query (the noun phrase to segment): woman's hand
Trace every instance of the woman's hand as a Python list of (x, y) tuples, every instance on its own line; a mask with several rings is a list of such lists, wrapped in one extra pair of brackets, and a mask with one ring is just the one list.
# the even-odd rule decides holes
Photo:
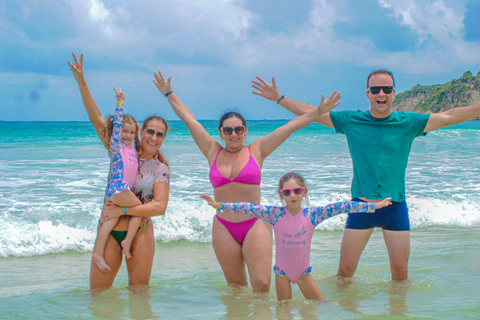
[(125, 95), (122, 91), (121, 88), (118, 88), (118, 90), (114, 87), (113, 86), (114, 91), (115, 89), (116, 95), (117, 100), (121, 100), (124, 101), (125, 99)]
[(155, 84), (160, 92), (164, 95), (172, 91), (171, 84), (171, 77), (168, 78), (168, 82), (165, 78), (160, 70), (158, 72), (158, 75), (155, 71), (154, 74), (154, 81), (153, 79), (154, 84)]
[(272, 77), (272, 85), (268, 84), (265, 80), (258, 76), (256, 78), (260, 81), (252, 80), (252, 87), (260, 92), (256, 92), (254, 91), (252, 92), (253, 94), (261, 96), (269, 100), (277, 102), (282, 96), (278, 91), (278, 89), (275, 81), (275, 77)]
[(84, 81), (83, 64), (84, 59), (84, 55), (85, 54), (81, 53), (81, 57), (80, 62), (79, 62), (75, 53), (72, 53), (75, 63), (76, 64), (73, 64), (68, 61), (67, 61), (69, 65), (77, 82)]
[(104, 207), (105, 219), (107, 221), (121, 216), (124, 215), (123, 208), (114, 204), (111, 202), (106, 202)]
[(222, 206), (219, 202), (217, 202), (210, 197), (210, 196), (203, 194), (201, 194), (200, 197), (201, 198), (207, 201), (209, 205), (213, 207), (218, 210), (220, 210)]
[(392, 199), (390, 196), (389, 198), (385, 198), (385, 199), (379, 202), (375, 203), (375, 208), (376, 210), (380, 209), (384, 207), (386, 207), (392, 204), (391, 199)]
[(341, 103), (339, 100), (341, 96), (340, 92), (338, 92), (338, 94), (336, 89), (330, 96), (327, 100), (324, 100), (324, 96), (322, 92), (321, 97), (321, 101), (319, 107), (317, 107), (319, 114), (327, 113), (334, 109), (336, 107)]

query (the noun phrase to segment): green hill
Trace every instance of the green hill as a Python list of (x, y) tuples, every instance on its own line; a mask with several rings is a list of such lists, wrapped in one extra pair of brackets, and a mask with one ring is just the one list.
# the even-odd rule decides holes
[(435, 113), (451, 109), (451, 108), (476, 104), (480, 104), (480, 72), (474, 77), (470, 71), (466, 71), (461, 78), (453, 80), (443, 85), (433, 85), (427, 86), (417, 85), (407, 91), (397, 94), (392, 107), (393, 110), (426, 113)]

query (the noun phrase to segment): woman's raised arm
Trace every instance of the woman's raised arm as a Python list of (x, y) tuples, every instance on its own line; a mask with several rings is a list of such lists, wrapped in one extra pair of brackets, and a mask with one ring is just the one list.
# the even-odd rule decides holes
[(97, 105), (91, 94), (85, 79), (83, 69), (84, 54), (82, 52), (81, 55), (80, 62), (75, 54), (76, 53), (72, 53), (74, 59), (75, 65), (67, 61), (73, 73), (74, 77), (78, 84), (85, 108), (86, 108), (90, 120), (94, 126), (97, 133), (103, 143), (104, 138), (101, 132), (105, 129), (106, 125), (106, 120), (103, 118)]
[(291, 120), (286, 124), (278, 128), (268, 135), (258, 140), (251, 144), (252, 152), (259, 156), (256, 160), (261, 162), (279, 146), (294, 132), (306, 126), (312, 122), (317, 120), (319, 116), (329, 112), (334, 108), (340, 104), (339, 100), (341, 95), (335, 90), (326, 101), (324, 99), (324, 95), (322, 94), (321, 102), (319, 106)]
[(217, 152), (221, 149), (221, 145), (211, 137), (202, 125), (198, 122), (193, 114), (180, 100), (172, 90), (171, 81), (171, 77), (169, 77), (167, 81), (160, 70), (158, 73), (154, 73), (154, 82), (158, 89), (168, 100), (172, 108), (177, 115), (187, 126), (192, 136), (200, 150), (211, 163)]

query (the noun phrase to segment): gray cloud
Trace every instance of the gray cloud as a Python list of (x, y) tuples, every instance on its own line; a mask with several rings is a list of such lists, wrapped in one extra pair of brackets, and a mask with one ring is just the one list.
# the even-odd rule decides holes
[(31, 91), (28, 98), (29, 98), (29, 101), (34, 104), (38, 102), (40, 99), (40, 95), (38, 91)]

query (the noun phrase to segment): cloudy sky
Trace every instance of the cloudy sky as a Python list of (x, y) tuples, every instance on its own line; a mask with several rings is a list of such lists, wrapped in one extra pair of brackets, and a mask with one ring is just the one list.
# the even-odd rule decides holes
[(27, 121), (88, 120), (78, 89), (67, 63), (72, 60), (72, 52), (85, 54), (84, 68), (89, 86), (103, 114), (113, 113), (115, 106), (115, 94), (111, 86), (120, 86), (126, 94), (126, 110), (140, 120), (152, 114), (159, 114), (168, 119), (177, 119), (166, 101), (153, 84), (153, 72), (160, 69), (167, 76), (172, 76), (173, 89), (199, 119), (218, 119), (224, 111), (234, 109), (242, 112), (247, 119), (285, 119), (293, 116), (274, 103), (252, 94), (251, 81), (257, 74), (269, 80), (275, 76), (281, 93), (294, 99), (318, 105), (321, 93), (328, 94), (337, 88), (342, 94), (340, 109), (366, 109), (369, 103), (365, 97), (366, 76), (374, 69), (387, 68), (394, 72), (399, 93), (419, 84), (426, 85), (444, 83), (459, 77), (467, 70), (476, 75), (480, 70), (480, 0), (194, 0), (139, 0), (135, 1), (113, 0), (18, 0), (0, 2), (0, 120)]

